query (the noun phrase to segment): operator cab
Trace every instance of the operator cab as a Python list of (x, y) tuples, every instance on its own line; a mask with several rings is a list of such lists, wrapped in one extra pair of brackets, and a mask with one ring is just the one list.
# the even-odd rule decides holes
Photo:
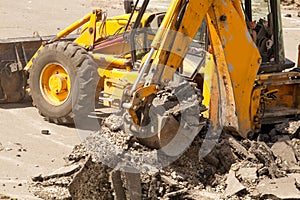
[(264, 73), (279, 72), (284, 70), (290, 68), (294, 67), (295, 63), (285, 57), (284, 48), (281, 17), (280, 6), (280, 0), (245, 0), (244, 3), (245, 16), (249, 31), (253, 39), (257, 46), (259, 51), (262, 58), (262, 63), (259, 70), (259, 73)]

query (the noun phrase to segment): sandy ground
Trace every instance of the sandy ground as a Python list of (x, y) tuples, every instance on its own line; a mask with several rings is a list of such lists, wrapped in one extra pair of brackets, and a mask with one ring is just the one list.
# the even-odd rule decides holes
[[(0, 142), (2, 147), (2, 151), (0, 151), (0, 193), (20, 199), (35, 199), (28, 191), (28, 186), (27, 181), (33, 176), (43, 173), (48, 173), (64, 165), (65, 164), (63, 157), (67, 156), (71, 151), (74, 145), (80, 143), (75, 129), (63, 126), (58, 126), (44, 121), (35, 108), (31, 106), (31, 102), (27, 102), (29, 103), (1, 105), (0, 108)], [(50, 135), (45, 135), (41, 134), (42, 130), (50, 130)]]
[[(47, 173), (60, 167), (64, 164), (63, 157), (68, 155), (74, 144), (80, 143), (75, 129), (67, 127), (54, 125), (44, 121), (35, 108), (31, 107), (30, 103), (18, 104), (0, 105), (0, 193), (21, 199), (36, 199), (27, 191), (27, 180), (31, 177), (40, 173)], [(62, 29), (92, 10), (97, 7), (107, 11), (109, 15), (123, 14), (121, 0), (54, 0), (50, 1), (42, 0), (20, 0), (16, 1), (4, 0), (0, 0), (0, 39), (24, 36), (32, 36), (34, 31), (38, 31), (40, 35), (50, 35), (55, 34)], [(296, 62), (297, 54), (297, 44), (300, 44), (300, 19), (297, 15), (297, 11), (283, 10), (283, 16), (287, 13), (291, 13), (293, 17), (283, 17), (286, 56)], [(40, 131), (44, 129), (50, 130), (51, 135), (42, 135)], [(1, 145), (4, 149), (1, 152)]]
[[(283, 28), (284, 44), (286, 57), (293, 61), (297, 63), (298, 55), (298, 46), (300, 43), (300, 36), (299, 38), (300, 32), (300, 17), (297, 16), (300, 11), (284, 9), (280, 12), (282, 12), (282, 20)], [(290, 14), (293, 16), (291, 17), (285, 17), (286, 14)]]
[[(60, 30), (61, 30), (82, 17), (86, 14), (92, 11), (93, 8), (101, 8), (107, 11), (109, 15), (115, 15), (119, 14), (123, 4), (120, 4), (121, 0), (110, 0), (112, 1), (104, 0), (53, 0), (49, 3), (51, 1), (41, 0), (21, 0), (15, 1), (5, 0), (1, 0), (0, 5), (0, 23), (1, 29), (0, 34), (0, 38), (7, 38), (27, 36), (32, 36), (36, 30), (41, 36), (55, 34)], [(107, 5), (112, 5), (110, 10)]]
[[(36, 199), (28, 190), (28, 181), (31, 177), (42, 173), (47, 174), (59, 168), (65, 164), (63, 158), (70, 153), (75, 144), (80, 143), (76, 130), (72, 128), (48, 123), (39, 115), (37, 110), (28, 103), (0, 105), (0, 200), (2, 193), (14, 198), (27, 200)], [(32, 36), (34, 31), (38, 31), (40, 35), (51, 35), (56, 33), (91, 11), (94, 8), (101, 8), (108, 11), (109, 15), (121, 14), (123, 5), (120, 1), (92, 0), (54, 0), (50, 1), (42, 0), (20, 0), (16, 1), (0, 0), (0, 39), (19, 37)], [(41, 134), (41, 130), (49, 130), (51, 135), (45, 135)], [(113, 4), (107, 2), (115, 2), (109, 11), (107, 5)]]

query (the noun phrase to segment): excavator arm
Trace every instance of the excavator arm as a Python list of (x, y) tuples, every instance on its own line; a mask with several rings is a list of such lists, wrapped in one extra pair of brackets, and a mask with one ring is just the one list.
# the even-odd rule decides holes
[(138, 125), (139, 121), (136, 112), (143, 103), (141, 102), (146, 102), (148, 97), (155, 94), (167, 85), (172, 78), (174, 74), (182, 65), (183, 60), (189, 46), (197, 32), (203, 20), (206, 18), (211, 46), (213, 51), (213, 57), (216, 64), (212, 77), (210, 102), (209, 108), (210, 118), (215, 127), (223, 126), (233, 128), (242, 136), (246, 137), (253, 128), (251, 121), (253, 117), (250, 111), (250, 107), (258, 108), (259, 100), (255, 101), (251, 101), (252, 90), (261, 61), (260, 55), (248, 31), (240, 0), (210, 0), (206, 1), (192, 0), (174, 0), (170, 6), (162, 23), (152, 43), (150, 52), (142, 64), (140, 70), (139, 76), (129, 92), (126, 93), (127, 97), (127, 102), (123, 103), (123, 107), (127, 108), (134, 122)]

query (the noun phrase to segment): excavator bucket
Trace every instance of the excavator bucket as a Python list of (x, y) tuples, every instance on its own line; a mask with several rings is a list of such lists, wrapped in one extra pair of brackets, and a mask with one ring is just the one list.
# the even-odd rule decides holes
[[(16, 102), (20, 101), (24, 98), (27, 81), (27, 76), (24, 70), (24, 68), (29, 61), (39, 48), (43, 42), (51, 39), (55, 36), (46, 36), (44, 37), (25, 37), (6, 39), (0, 39), (0, 103)], [(73, 40), (76, 38), (71, 36), (63, 40)]]

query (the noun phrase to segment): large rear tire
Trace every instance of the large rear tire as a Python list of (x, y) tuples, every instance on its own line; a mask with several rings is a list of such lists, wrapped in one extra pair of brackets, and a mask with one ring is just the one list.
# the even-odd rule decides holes
[(41, 115), (45, 117), (48, 121), (60, 124), (68, 124), (73, 123), (72, 100), (73, 87), (76, 78), (77, 72), (83, 61), (88, 56), (86, 50), (80, 46), (71, 42), (56, 42), (47, 45), (38, 52), (38, 56), (34, 59), (32, 67), (30, 71), (29, 80), (30, 93), (33, 101), (33, 105), (37, 107)]

